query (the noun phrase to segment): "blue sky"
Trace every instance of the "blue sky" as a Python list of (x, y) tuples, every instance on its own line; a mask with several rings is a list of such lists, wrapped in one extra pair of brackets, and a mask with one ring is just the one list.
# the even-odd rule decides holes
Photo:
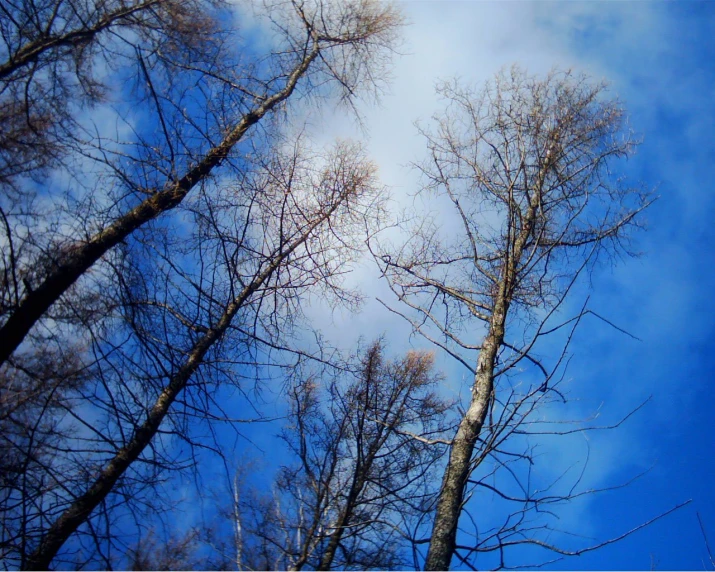
[[(707, 555), (696, 517), (698, 510), (715, 545), (715, 424), (712, 413), (715, 391), (713, 382), (715, 261), (712, 216), (715, 212), (715, 65), (715, 3), (709, 2), (533, 2), (401, 2), (409, 22), (402, 55), (396, 59), (392, 87), (379, 108), (364, 108), (371, 153), (398, 206), (411, 206), (417, 176), (406, 166), (423, 152), (413, 121), (427, 120), (438, 107), (433, 92), (434, 81), (458, 76), (467, 82), (481, 83), (507, 64), (518, 63), (534, 74), (568, 67), (611, 82), (611, 91), (625, 103), (633, 130), (644, 137), (636, 155), (621, 167), (630, 181), (656, 190), (660, 198), (646, 213), (647, 231), (637, 234), (633, 247), (643, 255), (597, 271), (593, 276), (590, 307), (641, 339), (633, 340), (594, 320), (585, 321), (575, 340), (569, 373), (575, 412), (600, 411), (604, 420), (615, 421), (651, 395), (650, 403), (617, 431), (592, 435), (588, 482), (593, 486), (615, 485), (652, 466), (648, 473), (628, 488), (596, 497), (565, 510), (562, 524), (601, 540), (617, 535), (690, 498), (693, 503), (616, 545), (557, 564), (554, 568), (597, 569), (703, 569)], [(337, 315), (321, 320), (327, 333), (349, 346), (359, 336), (386, 334), (393, 350), (400, 351), (409, 329), (369, 300), (359, 316)], [(321, 124), (324, 138), (361, 135), (349, 122), (337, 116)], [(366, 266), (353, 277), (370, 295), (388, 296), (373, 270)], [(548, 451), (577, 461), (583, 454), (583, 448), (571, 441)], [(463, 372), (446, 360), (441, 364), (450, 376), (460, 380)], [(414, 346), (425, 346), (425, 341), (412, 339)]]
[[(628, 439), (640, 460), (656, 462), (653, 471), (632, 488), (614, 496), (613, 508), (604, 505), (595, 513), (605, 531), (612, 522), (633, 522), (662, 506), (693, 498), (693, 504), (624, 542), (590, 557), (588, 566), (603, 568), (646, 568), (646, 555), (651, 554), (658, 569), (702, 569), (706, 553), (695, 515), (698, 510), (713, 541), (715, 498), (711, 484), (715, 475), (715, 422), (709, 413), (715, 392), (713, 385), (713, 318), (715, 307), (711, 295), (715, 281), (712, 246), (715, 235), (710, 221), (715, 205), (713, 197), (713, 146), (715, 74), (711, 63), (715, 54), (715, 4), (693, 3), (626, 4), (630, 19), (609, 18), (607, 27), (566, 32), (564, 45), (578, 58), (603, 68), (630, 110), (633, 128), (643, 134), (644, 142), (627, 172), (650, 186), (657, 186), (660, 199), (647, 214), (648, 230), (638, 241), (643, 257), (601, 275), (595, 282), (595, 302), (644, 340), (640, 343), (623, 343), (614, 336), (610, 345), (605, 339), (594, 346), (586, 342), (579, 351), (582, 368), (588, 373), (591, 364), (601, 362), (597, 371), (585, 376), (594, 388), (609, 379), (608, 399), (619, 400), (624, 396), (653, 394), (653, 402), (629, 429)], [(639, 33), (630, 38), (631, 22), (643, 12), (653, 21)], [(599, 4), (606, 13), (610, 5)]]
[[(619, 543), (551, 566), (563, 569), (703, 569), (707, 555), (695, 514), (698, 510), (715, 547), (715, 423), (712, 411), (715, 400), (714, 367), (715, 281), (712, 216), (715, 211), (715, 65), (715, 2), (551, 2), (401, 1), (408, 22), (401, 54), (395, 57), (392, 84), (379, 106), (362, 106), (362, 130), (340, 110), (333, 115), (327, 103), (307, 118), (319, 143), (328, 143), (336, 137), (366, 139), (370, 156), (379, 165), (382, 182), (390, 187), (395, 209), (412, 208), (419, 180), (408, 164), (421, 158), (425, 148), (413, 122), (426, 122), (439, 106), (433, 87), (438, 80), (459, 77), (466, 83), (482, 84), (503, 67), (517, 63), (532, 73), (547, 73), (552, 67), (570, 68), (611, 82), (612, 92), (621, 98), (631, 117), (631, 127), (644, 138), (636, 156), (621, 166), (631, 182), (655, 189), (660, 198), (646, 213), (648, 230), (637, 235), (633, 248), (644, 254), (595, 271), (590, 284), (583, 282), (570, 308), (578, 309), (591, 285), (591, 308), (642, 340), (631, 339), (595, 319), (585, 319), (570, 351), (574, 354), (568, 373), (571, 403), (565, 414), (580, 417), (600, 412), (599, 423), (612, 424), (651, 396), (649, 404), (616, 431), (589, 435), (590, 460), (583, 486), (601, 487), (619, 484), (650, 467), (650, 471), (629, 487), (573, 503), (561, 512), (560, 527), (587, 536), (581, 547), (616, 536), (691, 498), (688, 506)], [(376, 296), (389, 300), (389, 292), (367, 260), (349, 279), (367, 295), (362, 311), (354, 314), (326, 309), (317, 297), (307, 305), (308, 313), (327, 338), (349, 352), (360, 338), (369, 340), (383, 333), (394, 355), (410, 347), (427, 348), (425, 340), (410, 336), (410, 327), (376, 303)], [(569, 439), (542, 442), (544, 466), (553, 470), (583, 461), (587, 441), (580, 434)], [(237, 428), (258, 447), (240, 440), (246, 454), (235, 461), (265, 457), (267, 466), (277, 461), (273, 427), (248, 425)], [(445, 357), (438, 362), (447, 377), (444, 391), (466, 399), (471, 376)], [(281, 396), (267, 388), (262, 398), (280, 414)], [(185, 524), (197, 519), (197, 506), (186, 503)], [(234, 446), (235, 433), (223, 434), (228, 450)], [(168, 493), (191, 499), (189, 487)], [(250, 39), (260, 42), (260, 31), (252, 30)]]

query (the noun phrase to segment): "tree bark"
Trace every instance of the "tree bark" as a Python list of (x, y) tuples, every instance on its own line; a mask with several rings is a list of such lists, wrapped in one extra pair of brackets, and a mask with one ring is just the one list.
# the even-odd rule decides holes
[(357, 495), (351, 491), (350, 497), (338, 520), (334, 525), (334, 530), (330, 537), (327, 547), (316, 570), (321, 571), (326, 571), (330, 570), (339, 544), (342, 538), (343, 532), (345, 528), (348, 524), (349, 518), (352, 512)]
[(489, 332), (484, 342), (479, 356), (470, 405), (461, 421), (453, 442), (437, 505), (434, 524), (425, 566), (425, 570), (448, 570), (456, 544), (456, 534), (465, 488), (470, 471), (471, 460), (473, 451), (485, 421), (494, 386), (494, 369), (496, 357), (504, 337), (504, 327), (507, 309), (503, 300), (496, 305)]
[(513, 296), (513, 290), (517, 280), (518, 267), (526, 244), (533, 230), (537, 209), (541, 202), (544, 180), (551, 163), (547, 161), (540, 170), (532, 197), (523, 219), (522, 228), (517, 230), (513, 222), (509, 235), (512, 239), (506, 250), (502, 275), (489, 326), (489, 330), (480, 350), (470, 405), (461, 421), (454, 439), (444, 476), (437, 506), (430, 544), (424, 570), (448, 570), (456, 547), (456, 538), (459, 518), (461, 513), (465, 487), (470, 473), (472, 453), (483, 428), (494, 389), (494, 377), (496, 358), (504, 339), (507, 315)]

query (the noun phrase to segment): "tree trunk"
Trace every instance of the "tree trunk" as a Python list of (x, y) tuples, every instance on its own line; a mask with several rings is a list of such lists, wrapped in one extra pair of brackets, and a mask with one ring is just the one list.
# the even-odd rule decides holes
[(331, 535), (326, 549), (316, 570), (321, 571), (326, 571), (330, 570), (339, 544), (342, 538), (344, 528), (348, 523), (348, 516), (351, 511), (346, 507), (342, 512), (341, 516), (335, 524), (334, 532)]
[[(517, 281), (518, 267), (527, 241), (533, 230), (536, 212), (540, 203), (546, 171), (550, 168), (551, 164), (548, 160), (539, 172), (535, 188), (518, 233), (513, 222), (510, 233), (513, 241), (505, 256), (503, 271), (487, 334), (480, 351), (470, 405), (461, 422), (453, 442), (438, 501), (430, 544), (424, 570), (448, 570), (456, 545), (457, 528), (462, 506), (465, 487), (470, 473), (472, 453), (483, 428), (494, 388), (494, 373), (497, 354), (504, 340), (507, 313), (512, 300), (514, 285)], [(514, 213), (519, 207), (512, 206)]]
[(472, 454), (487, 415), (494, 385), (494, 369), (497, 353), (503, 341), (506, 312), (506, 305), (502, 299), (495, 309), (489, 331), (480, 351), (470, 405), (463, 418), (453, 441), (447, 466), (444, 475), (435, 515), (435, 519), (425, 566), (425, 570), (448, 570), (455, 549), (457, 528), (462, 506), (464, 491), (470, 471)]
[(111, 491), (117, 481), (131, 464), (135, 461), (151, 441), (168, 412), (171, 405), (202, 362), (205, 354), (227, 329), (236, 313), (253, 293), (269, 278), (285, 255), (283, 255), (247, 287), (241, 293), (227, 308), (217, 325), (196, 342), (185, 363), (173, 377), (156, 400), (145, 421), (135, 432), (128, 444), (121, 448), (106, 466), (87, 492), (77, 499), (52, 525), (36, 550), (32, 553), (24, 564), (23, 570), (48, 570), (50, 563), (69, 536), (87, 519), (95, 508)]

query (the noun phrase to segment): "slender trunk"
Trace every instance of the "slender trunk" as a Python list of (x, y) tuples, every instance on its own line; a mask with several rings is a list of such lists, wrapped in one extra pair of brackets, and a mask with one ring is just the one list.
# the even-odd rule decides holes
[(318, 54), (317, 42), (290, 75), (284, 88), (266, 100), (252, 111), (246, 114), (220, 144), (209, 150), (201, 162), (194, 166), (180, 179), (145, 200), (139, 205), (87, 241), (69, 248), (39, 286), (26, 294), (7, 321), (0, 329), (0, 337), (3, 341), (0, 351), (0, 366), (7, 360), (22, 342), (33, 326), (63, 293), (104, 254), (144, 224), (179, 205), (194, 186), (209, 176), (212, 170), (224, 160), (230, 151), (242, 138), (249, 128), (261, 120), (263, 116), (291, 95), (300, 79)]
[(376, 447), (369, 455), (366, 460), (366, 464), (356, 469), (356, 472), (348, 497), (339, 517), (333, 526), (334, 531), (331, 535), (326, 549), (316, 570), (321, 571), (327, 571), (331, 569), (332, 563), (345, 530), (349, 524), (357, 505), (358, 498), (362, 491), (366, 483), (366, 476), (370, 470), (376, 453), (379, 447)]
[(317, 570), (322, 571), (330, 570), (338, 548), (346, 528), (350, 523), (358, 503), (358, 499), (365, 486), (377, 453), (381, 449), (392, 430), (392, 425), (388, 426), (380, 424), (377, 432), (372, 441), (368, 443), (366, 455), (362, 458), (360, 441), (364, 438), (365, 426), (367, 419), (367, 413), (370, 409), (370, 388), (374, 383), (373, 378), (377, 364), (377, 355), (371, 352), (365, 373), (365, 389), (363, 395), (365, 401), (361, 412), (357, 437), (358, 443), (358, 458), (351, 486), (344, 506), (339, 517), (334, 525), (334, 529)]
[(233, 481), (233, 486), (234, 504), (233, 508), (235, 524), (234, 536), (235, 542), (235, 562), (237, 571), (242, 572), (243, 570), (242, 556), (243, 548), (243, 532), (242, 530), (239, 500), (239, 494), (238, 471), (236, 471)]
[(344, 529), (348, 522), (349, 517), (352, 512), (352, 507), (348, 508), (350, 504), (349, 502), (334, 525), (334, 530), (330, 537), (328, 544), (317, 569), (319, 571), (325, 571), (330, 570), (339, 544), (342, 538)]
[[(516, 233), (518, 206), (511, 201), (509, 216), (510, 237), (505, 256), (503, 271), (489, 326), (489, 330), (480, 351), (470, 405), (461, 421), (453, 442), (448, 463), (446, 467), (437, 505), (429, 549), (425, 564), (425, 570), (448, 570), (456, 547), (457, 528), (463, 502), (464, 492), (470, 472), (472, 453), (483, 428), (494, 388), (494, 375), (497, 353), (503, 342), (508, 311), (512, 300), (514, 287), (518, 282), (519, 265), (528, 239), (533, 231), (537, 210), (540, 205), (546, 173), (553, 165), (554, 158), (545, 161), (536, 178), (532, 195), (523, 217), (518, 217), (522, 222), (522, 227)], [(547, 157), (555, 155), (556, 138), (552, 136)]]
[(504, 336), (504, 327), (507, 308), (502, 300), (495, 309), (489, 331), (479, 356), (471, 402), (460, 424), (452, 445), (440, 492), (427, 558), (425, 564), (425, 570), (448, 570), (452, 556), (455, 550), (457, 527), (462, 505), (465, 487), (469, 476), (472, 454), (487, 415), (494, 384), (494, 370), (496, 357)]
[(265, 273), (252, 283), (230, 304), (217, 325), (213, 328), (195, 344), (186, 361), (157, 398), (145, 421), (135, 432), (130, 441), (115, 454), (89, 489), (70, 506), (53, 524), (47, 532), (39, 546), (29, 557), (23, 568), (27, 570), (48, 570), (50, 563), (69, 536), (86, 520), (94, 509), (109, 493), (126, 470), (139, 456), (157, 432), (171, 405), (183, 389), (191, 376), (200, 365), (206, 352), (218, 340), (228, 327), (234, 315), (251, 295), (270, 275), (277, 266), (271, 265), (269, 274)]
[(217, 324), (195, 343), (185, 362), (156, 400), (145, 421), (135, 432), (130, 441), (115, 454), (89, 489), (81, 496), (52, 524), (39, 545), (23, 565), (23, 570), (48, 570), (51, 562), (64, 543), (89, 516), (111, 491), (117, 481), (149, 444), (168, 412), (172, 404), (201, 364), (206, 353), (224, 334), (237, 312), (295, 250), (306, 241), (315, 229), (332, 215), (339, 205), (340, 200), (314, 222), (290, 245), (276, 254), (269, 266), (248, 285), (241, 292), (227, 307)]

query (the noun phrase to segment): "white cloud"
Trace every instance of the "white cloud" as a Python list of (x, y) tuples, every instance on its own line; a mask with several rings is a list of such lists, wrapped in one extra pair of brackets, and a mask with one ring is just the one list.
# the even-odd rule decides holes
[[(418, 189), (418, 176), (407, 166), (422, 156), (425, 148), (413, 125), (416, 120), (427, 121), (440, 105), (433, 90), (436, 80), (457, 77), (468, 83), (483, 83), (502, 67), (517, 63), (533, 73), (544, 73), (555, 67), (580, 70), (595, 78), (612, 80), (613, 91), (638, 107), (644, 105), (650, 93), (646, 88), (639, 92), (635, 78), (654, 77), (653, 88), (673, 105), (683, 94), (676, 89), (670, 94), (665, 84), (669, 79), (658, 74), (659, 39), (669, 33), (663, 8), (644, 3), (548, 2), (405, 2), (401, 4), (410, 23), (405, 33), (404, 55), (396, 57), (393, 86), (378, 108), (365, 107), (361, 109), (369, 134), (369, 153), (378, 164), (383, 182), (390, 186), (397, 206), (411, 206), (411, 195)], [(589, 467), (581, 487), (596, 488), (622, 481), (623, 471), (635, 473), (649, 464), (650, 449), (639, 443), (641, 420), (636, 418), (613, 434), (593, 435)], [(385, 313), (380, 306), (370, 301), (359, 315), (333, 315), (329, 321), (321, 320), (316, 307), (314, 314), (331, 339), (345, 343), (361, 334), (370, 337), (385, 330), (393, 351), (402, 351), (407, 328), (399, 317)], [(554, 476), (583, 457), (583, 438), (543, 445), (548, 457), (546, 471)], [(627, 392), (609, 388), (604, 416), (612, 422), (638, 404), (648, 380), (635, 380)], [(578, 360), (570, 375), (576, 377), (590, 373), (588, 385), (574, 384), (574, 396), (581, 390), (598, 391), (595, 380), (602, 373), (600, 383), (622, 364), (601, 365)], [(317, 136), (328, 140), (336, 136), (361, 137), (360, 131), (342, 113), (314, 123), (321, 126)], [(390, 296), (374, 270), (363, 268), (354, 278), (369, 296)], [(579, 522), (589, 522), (589, 501), (571, 506), (565, 522), (576, 527)], [(445, 360), (438, 365), (448, 370), (448, 386), (458, 394), (464, 372)], [(612, 67), (613, 56), (631, 57), (644, 65), (637, 70)], [(574, 405), (575, 417), (589, 414), (600, 400), (592, 393), (588, 402)], [(619, 270), (614, 280), (621, 283), (645, 278), (643, 272), (631, 276), (634, 262), (629, 267)], [(599, 334), (599, 339), (612, 345), (622, 342), (614, 330)], [(624, 303), (637, 304), (637, 285), (624, 291)], [(664, 319), (671, 322), (683, 316), (680, 305), (667, 311)], [(658, 290), (678, 290), (683, 284), (663, 283)], [(579, 49), (591, 43), (602, 45), (602, 51)], [(651, 300), (677, 295), (659, 291)], [(654, 126), (636, 126), (639, 131)], [(584, 331), (594, 323), (584, 323)], [(427, 345), (421, 339), (415, 345)], [(642, 316), (636, 327), (643, 325)]]

